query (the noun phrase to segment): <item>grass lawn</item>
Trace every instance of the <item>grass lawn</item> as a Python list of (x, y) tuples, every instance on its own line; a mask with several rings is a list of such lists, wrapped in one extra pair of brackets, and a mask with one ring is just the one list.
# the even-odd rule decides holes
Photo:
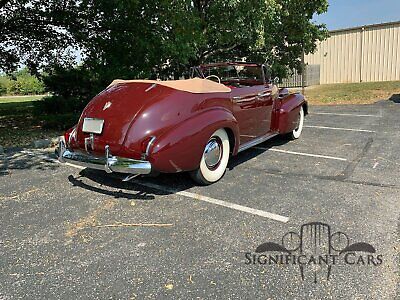
[(400, 81), (395, 81), (393, 82), (384, 82), (337, 84), (329, 84), (317, 86), (314, 86), (306, 88), (306, 97), (310, 104), (319, 105), (342, 104), (370, 104), (380, 100), (384, 100), (388, 99), (394, 95), (400, 95)]
[[(43, 96), (8, 96), (6, 97), (0, 97), (0, 145), (7, 148), (10, 147), (21, 147), (30, 145), (34, 140), (46, 138), (52, 138), (60, 135), (64, 132), (58, 128), (51, 128), (51, 126), (43, 126), (47, 122), (54, 122), (59, 116), (45, 115), (34, 115), (34, 102), (43, 98)], [(64, 116), (60, 116), (61, 119)]]
[(39, 100), (43, 98), (45, 96), (43, 95), (31, 95), (27, 96), (0, 96), (0, 104), (8, 103), (23, 102), (30, 102)]
[(9, 96), (5, 97), (0, 97), (0, 119), (4, 116), (20, 116), (20, 115), (32, 113), (34, 106), (34, 102), (39, 100), (43, 98), (43, 96)]

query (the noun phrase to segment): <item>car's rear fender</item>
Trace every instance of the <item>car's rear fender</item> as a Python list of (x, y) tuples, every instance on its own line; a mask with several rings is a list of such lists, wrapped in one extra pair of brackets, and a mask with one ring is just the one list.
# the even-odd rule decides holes
[(226, 128), (234, 137), (232, 153), (236, 153), (239, 146), (239, 136), (238, 125), (236, 120), (230, 111), (222, 108), (210, 109), (190, 118), (165, 132), (162, 136), (157, 137), (150, 149), (148, 158), (155, 170), (167, 173), (173, 173), (183, 171), (190, 171), (198, 168), (202, 157), (205, 146), (212, 134), (217, 130), (221, 128)]

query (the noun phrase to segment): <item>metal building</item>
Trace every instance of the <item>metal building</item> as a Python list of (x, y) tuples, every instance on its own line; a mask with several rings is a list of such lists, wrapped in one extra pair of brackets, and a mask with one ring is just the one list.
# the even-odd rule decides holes
[(320, 84), (337, 83), (363, 82), (386, 81), (393, 81), (400, 80), (400, 21), (397, 22), (385, 23), (332, 31), (329, 38), (319, 44), (317, 50), (314, 54), (306, 55), (305, 61), (309, 66), (316, 65), (320, 67)]

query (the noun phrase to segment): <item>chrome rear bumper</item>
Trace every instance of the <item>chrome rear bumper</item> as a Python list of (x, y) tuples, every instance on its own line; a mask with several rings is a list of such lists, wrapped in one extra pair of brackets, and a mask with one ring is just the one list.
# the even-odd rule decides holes
[(121, 173), (133, 174), (137, 174), (141, 175), (150, 174), (152, 170), (151, 163), (147, 161), (130, 159), (121, 157), (113, 156), (110, 152), (108, 144), (105, 148), (105, 154), (103, 157), (95, 156), (89, 154), (85, 154), (80, 152), (75, 152), (66, 148), (64, 141), (60, 141), (57, 149), (56, 150), (58, 157), (59, 161), (63, 163), (67, 162), (72, 164), (77, 165), (84, 167), (93, 169), (104, 170), (108, 173), (116, 172)]

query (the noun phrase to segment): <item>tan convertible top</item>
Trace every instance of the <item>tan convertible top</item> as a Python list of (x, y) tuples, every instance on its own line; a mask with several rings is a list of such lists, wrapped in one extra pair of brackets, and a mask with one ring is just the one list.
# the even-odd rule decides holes
[(192, 78), (194, 79), (180, 80), (163, 81), (147, 80), (122, 80), (118, 79), (113, 81), (110, 85), (111, 86), (122, 83), (150, 83), (164, 86), (169, 87), (174, 89), (188, 92), (193, 93), (226, 93), (231, 92), (231, 89), (222, 84), (217, 83), (213, 81), (206, 79), (196, 78)]

